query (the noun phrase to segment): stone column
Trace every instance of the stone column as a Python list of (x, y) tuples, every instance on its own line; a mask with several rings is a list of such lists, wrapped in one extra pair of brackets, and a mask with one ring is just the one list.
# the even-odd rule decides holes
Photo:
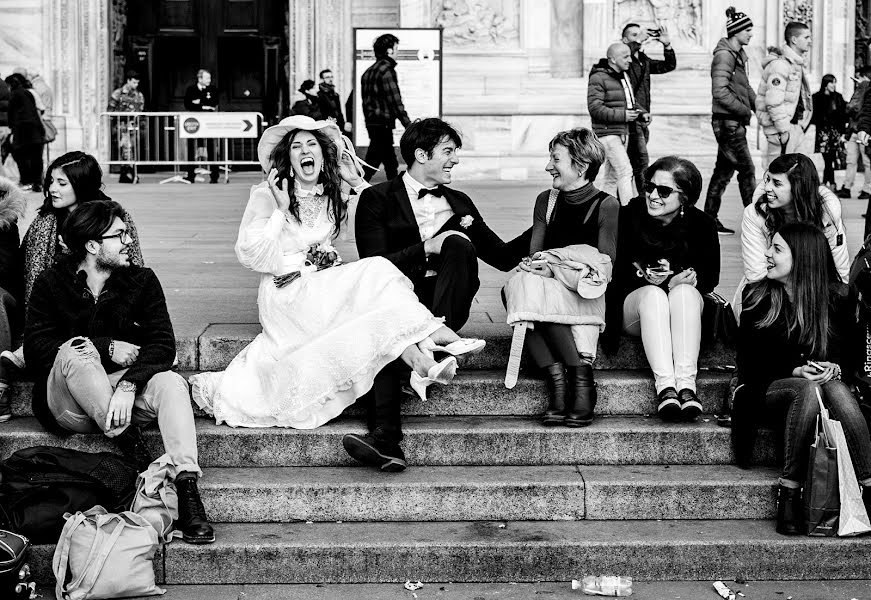
[[(583, 69), (583, 35), (584, 31), (583, 12), (584, 4), (575, 0), (551, 0), (550, 21), (550, 66), (552, 75), (556, 77), (581, 77)], [(542, 2), (536, 2), (538, 11), (544, 12), (545, 7)]]
[(336, 89), (344, 99), (351, 87), (352, 62), (351, 49), (353, 45), (351, 25), (351, 4), (342, 0), (289, 0), (289, 75), (290, 95), (292, 96), (303, 80), (310, 79), (319, 82), (318, 73), (322, 70), (328, 68), (334, 71)]
[(288, 31), (289, 63), (289, 74), (290, 98), (295, 92), (304, 79), (313, 78), (312, 74), (315, 70), (315, 40), (317, 35), (315, 17), (315, 0), (289, 0), (289, 26)]
[[(554, 63), (554, 58), (551, 47), (553, 18), (552, 13), (556, 8), (551, 6), (551, 0), (521, 0), (520, 9), (520, 46), (527, 52), (529, 63), (529, 76), (550, 76)], [(560, 4), (563, 0), (555, 0)]]
[(101, 159), (106, 159), (104, 150), (106, 146), (101, 139), (101, 135), (109, 135), (100, 129), (100, 114), (105, 108), (110, 89), (109, 57), (109, 0), (53, 0), (46, 2), (48, 33), (46, 40), (46, 62), (51, 65), (50, 80), (54, 88), (55, 113), (65, 118), (66, 149), (79, 149), (95, 154)]

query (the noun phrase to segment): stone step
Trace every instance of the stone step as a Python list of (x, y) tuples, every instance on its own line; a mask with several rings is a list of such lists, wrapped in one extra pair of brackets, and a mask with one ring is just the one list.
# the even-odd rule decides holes
[[(515, 387), (509, 390), (504, 387), (504, 371), (488, 371), (463, 369), (449, 386), (434, 385), (429, 388), (427, 401), (422, 401), (416, 396), (408, 396), (403, 402), (402, 409), (403, 415), (542, 415), (547, 404), (547, 392), (544, 380), (522, 376)], [(597, 414), (652, 414), (656, 412), (657, 403), (652, 379), (648, 371), (597, 370), (598, 401), (596, 409)], [(728, 392), (729, 374), (701, 372), (698, 379), (698, 394), (705, 413), (716, 413), (720, 408), (724, 397)], [(15, 382), (11, 397), (14, 416), (32, 416), (32, 382)], [(363, 410), (355, 405), (346, 410), (347, 415), (361, 415)], [(194, 404), (196, 414), (203, 416), (202, 411)], [(192, 373), (183, 373), (187, 377)]]
[(376, 472), (362, 467), (310, 467), (220, 468), (208, 469), (199, 485), (209, 517), (215, 522), (376, 521), (428, 521), (698, 519), (761, 519), (774, 517), (777, 470), (770, 468), (745, 470), (732, 466), (564, 466), (416, 467), (399, 475)]
[[(441, 416), (437, 417), (412, 416), (402, 420), (405, 438), (402, 444), (410, 465), (450, 466), (569, 465), (721, 465), (734, 463), (729, 429), (719, 427), (706, 415), (697, 423), (675, 424), (638, 416), (601, 416), (591, 426), (577, 429), (543, 427), (536, 418), (520, 417)], [(341, 418), (314, 430), (229, 428), (199, 417), (196, 421), (200, 463), (204, 467), (297, 466), (345, 466), (354, 464), (341, 445), (341, 437), (347, 433), (365, 433), (361, 419)], [(7, 456), (18, 449), (40, 445), (64, 446), (87, 451), (113, 450), (114, 444), (103, 436), (77, 434), (61, 437), (45, 432), (33, 417), (23, 417), (3, 424), (0, 439), (0, 456)], [(757, 461), (770, 465), (774, 459), (773, 434), (761, 431), (757, 444)], [(159, 454), (163, 451), (158, 432), (152, 428), (145, 432), (153, 452)]]
[(774, 532), (774, 520), (676, 521), (476, 522), (414, 523), (218, 524), (216, 544), (201, 546), (172, 542), (164, 552), (165, 583), (346, 583), (424, 581), (497, 582), (565, 581), (584, 573), (622, 573), (641, 580), (734, 579), (866, 579), (871, 577), (871, 538), (833, 538), (785, 537)]
[[(198, 370), (211, 371), (224, 369), (230, 362), (261, 331), (260, 324), (215, 324), (208, 327), (198, 339)], [(482, 352), (466, 358), (463, 367), (467, 369), (504, 370), (507, 364), (510, 349), (512, 329), (504, 323), (470, 323), (460, 331), (463, 336), (481, 338), (487, 340), (487, 345)], [(595, 364), (596, 368), (601, 370), (614, 369), (632, 370), (649, 368), (640, 339), (623, 337), (618, 354), (611, 356), (600, 351)], [(734, 352), (722, 345), (703, 346), (698, 363), (703, 367), (717, 367), (735, 364)]]

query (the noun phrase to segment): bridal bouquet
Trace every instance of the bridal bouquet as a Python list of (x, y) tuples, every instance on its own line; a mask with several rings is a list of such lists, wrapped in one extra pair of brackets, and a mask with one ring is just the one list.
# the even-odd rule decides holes
[[(334, 247), (328, 242), (310, 246), (306, 253), (306, 257), (304, 266), (305, 272), (314, 272), (322, 270), (342, 264), (342, 259)], [(298, 270), (284, 275), (274, 277), (274, 282), (277, 288), (283, 288), (302, 275), (302, 270)]]

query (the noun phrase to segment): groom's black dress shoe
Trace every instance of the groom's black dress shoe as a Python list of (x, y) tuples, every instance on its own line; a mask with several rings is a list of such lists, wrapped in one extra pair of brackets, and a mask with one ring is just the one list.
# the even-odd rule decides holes
[(352, 458), (364, 464), (375, 467), (386, 472), (399, 472), (404, 470), (407, 465), (403, 451), (398, 444), (380, 441), (375, 439), (370, 435), (346, 434), (343, 438), (342, 442), (345, 449)]

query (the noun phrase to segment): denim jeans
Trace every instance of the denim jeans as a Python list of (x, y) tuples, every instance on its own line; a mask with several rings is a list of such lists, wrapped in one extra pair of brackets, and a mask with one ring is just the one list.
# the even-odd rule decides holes
[(816, 391), (820, 390), (824, 405), (828, 408), (830, 417), (841, 422), (858, 481), (863, 485), (871, 485), (871, 442), (867, 425), (856, 400), (846, 385), (839, 381), (830, 381), (820, 386), (802, 377), (791, 377), (774, 381), (768, 388), (765, 398), (765, 407), (773, 425), (783, 428), (783, 444), (784, 464), (780, 480), (781, 485), (793, 488), (801, 488), (806, 477), (810, 446), (814, 441), (819, 408)]
[[(87, 338), (75, 337), (60, 346), (47, 382), (47, 395), (48, 407), (60, 426), (76, 433), (105, 433), (109, 438), (119, 434), (127, 427), (106, 429), (106, 417), (114, 389), (127, 370), (121, 370), (108, 375), (102, 365), (96, 348)], [(167, 452), (180, 472), (185, 471), (200, 474), (194, 420), (187, 383), (178, 373), (167, 371), (155, 374), (143, 388), (137, 391), (132, 412), (131, 423), (138, 426), (149, 424), (156, 420)]]
[(720, 209), (722, 196), (734, 173), (738, 171), (738, 183), (743, 205), (747, 207), (752, 201), (752, 197), (756, 184), (754, 163), (747, 143), (745, 126), (740, 122), (731, 120), (713, 119), (712, 126), (718, 145), (718, 151), (714, 170), (710, 180), (706, 198), (704, 211), (716, 219)]
[(647, 285), (633, 291), (625, 298), (623, 306), (623, 324), (625, 333), (641, 337), (646, 356), (654, 375), (656, 392), (660, 392), (668, 387), (673, 387), (678, 391), (686, 388), (695, 391), (701, 336), (701, 315), (704, 303), (701, 295), (695, 287), (681, 283), (667, 293), (657, 286)]

